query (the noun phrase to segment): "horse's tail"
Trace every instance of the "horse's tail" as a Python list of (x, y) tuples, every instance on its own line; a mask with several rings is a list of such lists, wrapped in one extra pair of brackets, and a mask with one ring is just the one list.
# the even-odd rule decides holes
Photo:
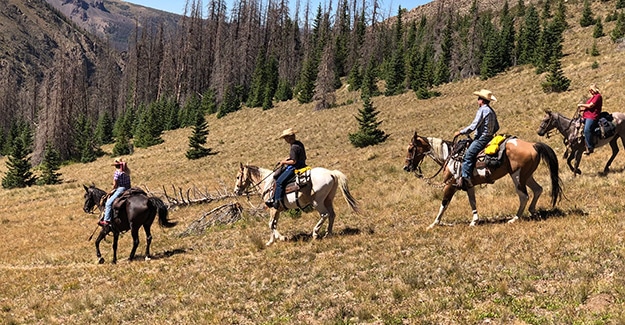
[(360, 209), (356, 200), (351, 194), (349, 190), (347, 178), (342, 172), (334, 169), (331, 173), (334, 178), (338, 180), (338, 185), (340, 188), (342, 193), (345, 200), (353, 211), (360, 214)]
[(172, 222), (168, 220), (168, 210), (164, 203), (160, 198), (154, 197), (149, 197), (148, 202), (157, 210), (159, 218), (159, 225), (163, 227), (168, 228), (174, 227), (177, 223), (176, 222)]
[(550, 176), (552, 185), (551, 194), (552, 200), (551, 204), (555, 207), (555, 206), (562, 196), (562, 182), (559, 176), (559, 169), (558, 160), (556, 155), (552, 148), (545, 144), (540, 142), (534, 144), (534, 148), (537, 152), (540, 158), (548, 165), (550, 172)]

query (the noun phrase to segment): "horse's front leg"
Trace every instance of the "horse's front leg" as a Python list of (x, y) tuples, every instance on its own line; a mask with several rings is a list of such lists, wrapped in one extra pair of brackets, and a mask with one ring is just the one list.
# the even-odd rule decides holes
[(479, 220), (479, 217), (476, 206), (475, 187), (472, 187), (467, 190), (467, 194), (468, 198), (472, 211), (472, 220), (470, 224), (470, 226), (476, 226)]
[(133, 246), (130, 253), (129, 260), (130, 261), (134, 259), (136, 251), (138, 247), (139, 243), (139, 237), (138, 233), (139, 229), (138, 227), (133, 227), (131, 224), (131, 234), (133, 242)]
[(269, 241), (266, 244), (266, 246), (269, 246), (274, 243), (276, 239), (284, 241), (286, 240), (286, 237), (281, 235), (277, 230), (277, 227), (279, 215), (280, 212), (276, 209), (272, 208), (271, 210), (270, 208), (270, 214), (271, 216), (269, 224), (271, 233)]
[(433, 223), (427, 227), (427, 229), (431, 229), (436, 226), (441, 224), (442, 217), (444, 213), (448, 207), (450, 202), (453, 197), (453, 196), (457, 190), (457, 188), (450, 183), (448, 181), (443, 190), (443, 197), (441, 205), (439, 209), (439, 211)]
[[(571, 154), (567, 160), (567, 163), (569, 167), (574, 174), (574, 178), (577, 175), (582, 173), (580, 169), (579, 168), (580, 162), (581, 164), (582, 152), (584, 152), (580, 149), (572, 149), (572, 153)], [(572, 164), (572, 160), (576, 160), (575, 161), (574, 165)]]
[(610, 158), (606, 164), (603, 171), (603, 174), (606, 175), (609, 173), (609, 168), (611, 164), (619, 152), (618, 144), (617, 143), (618, 137), (615, 136), (610, 142), (610, 146), (612, 150), (612, 154)]
[(105, 238), (108, 233), (108, 231), (106, 227), (103, 227), (100, 232), (98, 236), (95, 241), (96, 254), (98, 259), (98, 263), (102, 265), (105, 261), (101, 254), (101, 252), (99, 246), (101, 241)]
[(113, 242), (112, 248), (113, 246), (113, 257), (112, 264), (116, 264), (117, 260), (117, 250), (118, 246), (119, 232), (114, 230), (113, 233), (114, 237)]

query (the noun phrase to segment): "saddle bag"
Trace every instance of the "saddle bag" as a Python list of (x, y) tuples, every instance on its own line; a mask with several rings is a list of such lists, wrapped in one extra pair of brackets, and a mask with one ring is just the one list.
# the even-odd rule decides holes
[(595, 136), (601, 139), (606, 139), (612, 136), (616, 133), (616, 125), (613, 121), (612, 115), (606, 112), (602, 112), (599, 117), (598, 123), (598, 127), (594, 131)]

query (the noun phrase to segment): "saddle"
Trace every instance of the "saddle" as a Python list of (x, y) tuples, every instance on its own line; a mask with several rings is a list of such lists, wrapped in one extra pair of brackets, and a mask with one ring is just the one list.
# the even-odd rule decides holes
[[(485, 149), (478, 154), (476, 160), (475, 168), (479, 174), (489, 179), (492, 170), (499, 168), (502, 164), (504, 159), (507, 141), (517, 137), (505, 134), (503, 134), (494, 136)], [(462, 162), (465, 152), (472, 140), (468, 139), (459, 140), (454, 147), (451, 158), (459, 162)], [(457, 163), (457, 168), (456, 175), (460, 175), (461, 163)]]
[[(300, 169), (295, 169), (293, 177), (289, 178), (285, 187), (284, 195), (291, 193), (295, 193), (297, 206), (304, 211), (306, 207), (300, 207), (298, 199), (300, 191), (304, 189), (312, 184), (311, 179), (311, 167), (307, 166)], [(272, 196), (275, 191), (276, 183), (274, 183), (271, 192)], [(285, 198), (283, 197), (275, 199), (281, 201)]]
[[(598, 142), (598, 140), (602, 140), (607, 139), (615, 135), (616, 131), (616, 124), (613, 117), (611, 113), (605, 112), (601, 112), (598, 119), (598, 126), (593, 131), (593, 135), (591, 140), (594, 144)], [(578, 143), (583, 143), (584, 135), (584, 121), (581, 117), (574, 120), (576, 131), (572, 139), (568, 139), (571, 144)]]
[(124, 191), (119, 197), (115, 199), (112, 206), (115, 211), (119, 210), (123, 208), (128, 198), (130, 197), (138, 194), (147, 195), (147, 194), (144, 190), (140, 188), (133, 187)]

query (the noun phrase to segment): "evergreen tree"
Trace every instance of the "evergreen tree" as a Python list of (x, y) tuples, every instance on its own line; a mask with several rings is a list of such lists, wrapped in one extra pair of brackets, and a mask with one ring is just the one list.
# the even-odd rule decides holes
[(180, 111), (179, 116), (179, 122), (181, 127), (188, 127), (194, 125), (195, 121), (195, 117), (198, 112), (202, 111), (202, 101), (197, 95), (193, 94), (188, 100), (184, 106)]
[(365, 73), (361, 87), (361, 97), (366, 97), (371, 98), (371, 97), (379, 95), (379, 90), (376, 83), (377, 80), (375, 68), (373, 64), (374, 63), (370, 63)]
[(98, 155), (98, 146), (91, 122), (85, 115), (81, 115), (74, 121), (74, 151), (71, 157), (83, 163), (95, 161)]
[(404, 69), (405, 61), (402, 47), (401, 46), (393, 53), (387, 74), (386, 83), (385, 96), (391, 96), (401, 94), (405, 90), (404, 83), (405, 76)]
[(273, 100), (278, 87), (279, 81), (278, 61), (273, 55), (267, 61), (265, 70), (266, 78), (265, 84), (263, 90), (263, 100), (262, 107), (264, 111), (273, 107)]
[(545, 26), (541, 35), (539, 46), (539, 50), (537, 55), (535, 64), (537, 73), (541, 73), (548, 69), (553, 60), (558, 60), (563, 57), (562, 48), (563, 39), (562, 32), (559, 25), (552, 21)]
[(551, 18), (552, 17), (551, 10), (551, 0), (544, 0), (543, 3), (543, 9), (541, 18), (544, 20), (547, 20)]
[(600, 54), (598, 50), (596, 40), (595, 42), (594, 40), (593, 45), (591, 49), (590, 55), (593, 56), (599, 56)]
[(584, 3), (582, 12), (582, 16), (580, 20), (580, 25), (581, 27), (585, 27), (593, 25), (595, 22), (592, 11), (590, 7), (590, 5), (589, 0), (584, 0)]
[(96, 125), (96, 142), (100, 144), (108, 144), (113, 143), (114, 139), (113, 134), (113, 129), (114, 125), (111, 116), (106, 112), (99, 115), (98, 121)]
[(313, 99), (314, 96), (315, 82), (318, 72), (318, 66), (316, 60), (309, 59), (304, 62), (304, 65), (302, 70), (297, 88), (297, 99), (300, 104), (310, 103)]
[(571, 81), (565, 77), (561, 67), (561, 63), (559, 59), (554, 58), (550, 66), (549, 73), (546, 78), (546, 81), (541, 84), (542, 88), (545, 93), (558, 92), (563, 92), (568, 90)]
[(28, 157), (32, 151), (30, 148), (24, 146), (24, 140), (18, 138), (13, 141), (13, 145), (11, 147), (11, 151), (6, 162), (7, 170), (5, 176), (2, 180), (2, 187), (6, 189), (21, 188), (32, 186), (37, 181), (31, 170), (32, 166)]
[(358, 62), (355, 62), (349, 74), (347, 82), (348, 84), (348, 91), (355, 91), (361, 88), (362, 80), (363, 78), (360, 71), (361, 68)]
[(504, 4), (504, 8), (501, 14), (501, 32), (499, 37), (500, 61), (500, 72), (514, 65), (515, 61), (514, 59), (515, 37), (514, 17), (510, 13), (508, 7), (508, 1), (506, 0)]
[(195, 120), (195, 123), (193, 127), (193, 132), (189, 139), (189, 148), (185, 155), (189, 159), (198, 159), (206, 156), (211, 154), (211, 149), (202, 146), (207, 143), (207, 137), (209, 133), (208, 126), (204, 116), (201, 112), (197, 112)]
[(599, 38), (605, 36), (605, 34), (603, 28), (602, 20), (599, 16), (599, 18), (597, 18), (593, 33), (593, 38)]
[(265, 54), (265, 49), (261, 49), (258, 54), (256, 60), (255, 69), (252, 76), (250, 94), (247, 101), (246, 105), (249, 107), (261, 107), (263, 103), (265, 90), (265, 86), (267, 82), (267, 64)]
[(617, 0), (616, 5), (616, 9), (620, 9), (625, 8), (625, 0)]
[(558, 7), (555, 15), (553, 21), (553, 23), (560, 32), (561, 33), (562, 33), (569, 27), (567, 22), (566, 21), (566, 8), (564, 0), (559, 0)]
[(215, 91), (212, 89), (208, 89), (203, 93), (201, 101), (201, 108), (200, 110), (205, 114), (213, 114), (217, 112), (217, 108), (216, 97)]
[(293, 94), (291, 86), (289, 84), (288, 80), (284, 79), (280, 79), (276, 92), (275, 96), (276, 100), (281, 101), (287, 101), (292, 99), (293, 98)]
[[(169, 98), (165, 100), (164, 104), (166, 115), (164, 118), (165, 121), (164, 126), (164, 130), (175, 130), (180, 128), (180, 123), (179, 119), (180, 115), (180, 107), (179, 102), (172, 98)], [(203, 102), (204, 104), (204, 97)]]
[(40, 177), (36, 181), (38, 185), (49, 185), (60, 184), (61, 180), (60, 178), (61, 174), (57, 172), (60, 168), (61, 162), (61, 158), (59, 152), (54, 148), (50, 142), (47, 142), (44, 153), (44, 157), (42, 162), (40, 166), (41, 173)]
[(541, 32), (539, 16), (534, 6), (530, 5), (526, 12), (524, 23), (519, 34), (518, 42), (518, 54), (517, 56), (519, 64), (526, 64), (535, 63), (536, 61), (538, 42)]
[(517, 17), (524, 17), (526, 13), (525, 7), (524, 0), (518, 0), (517, 7)]
[(140, 121), (135, 134), (134, 135), (134, 146), (141, 148), (145, 148), (162, 143), (163, 141), (161, 137), (163, 131), (159, 122), (155, 105), (149, 105), (147, 109), (142, 113), (139, 119)]
[(434, 71), (433, 81), (433, 85), (438, 85), (449, 82), (451, 77), (449, 68), (451, 61), (452, 55), (453, 39), (452, 35), (453, 31), (453, 21), (452, 17), (448, 17), (448, 20), (445, 28), (442, 32), (441, 48), (440, 55), (436, 63)]
[(625, 36), (625, 13), (620, 13), (617, 18), (616, 23), (614, 28), (610, 34), (610, 36), (613, 42), (615, 42), (624, 36)]
[(349, 140), (355, 147), (360, 148), (381, 143), (385, 141), (389, 136), (377, 127), (383, 122), (377, 122), (377, 116), (379, 113), (372, 104), (370, 98), (365, 96), (363, 99), (363, 108), (359, 110), (359, 116), (356, 117), (360, 127), (357, 132), (349, 135)]
[(241, 102), (236, 90), (231, 86), (226, 87), (226, 88), (223, 100), (219, 107), (217, 114), (217, 118), (221, 118), (230, 113), (237, 111), (241, 109)]
[(132, 153), (133, 149), (130, 143), (132, 124), (131, 120), (133, 114), (131, 110), (129, 110), (115, 122), (114, 132), (115, 142), (112, 152), (112, 156), (119, 156), (128, 155)]

